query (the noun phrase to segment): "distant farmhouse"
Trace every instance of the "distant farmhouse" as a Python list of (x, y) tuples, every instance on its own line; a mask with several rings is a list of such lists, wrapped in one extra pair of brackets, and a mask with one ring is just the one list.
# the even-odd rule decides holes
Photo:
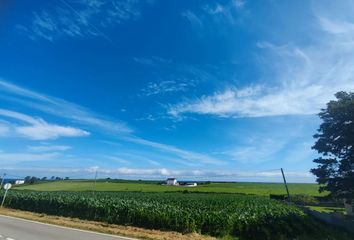
[(195, 182), (177, 182), (177, 179), (175, 178), (168, 178), (166, 181), (166, 185), (173, 186), (191, 187), (196, 187), (197, 185), (197, 183)]
[(178, 183), (176, 179), (177, 178), (168, 178), (166, 181), (166, 185), (170, 185), (174, 186), (178, 185)]
[(23, 180), (16, 180), (15, 183), (17, 185), (23, 184), (26, 182)]

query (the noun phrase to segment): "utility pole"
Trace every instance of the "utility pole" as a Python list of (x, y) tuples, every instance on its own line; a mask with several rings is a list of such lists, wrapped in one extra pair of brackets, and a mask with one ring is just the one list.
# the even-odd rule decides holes
[(281, 170), (281, 171), (284, 183), (288, 197), (288, 201), (290, 202), (290, 196), (287, 184), (283, 169), (282, 167)]
[(2, 202), (1, 203), (1, 208), (3, 207), (8, 191), (8, 190), (13, 186), (9, 183), (5, 184), (4, 187), (5, 191)]
[(97, 176), (98, 172), (97, 174), (97, 168), (95, 171), (95, 176), (93, 190), (93, 195), (95, 193), (96, 187)]
[(0, 186), (0, 190), (1, 190), (3, 185), (6, 174), (7, 173), (4, 173), (2, 178)]

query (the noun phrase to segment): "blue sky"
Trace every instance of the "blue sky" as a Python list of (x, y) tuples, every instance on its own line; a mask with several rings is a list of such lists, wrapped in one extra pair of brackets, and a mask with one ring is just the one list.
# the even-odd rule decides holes
[(314, 182), (314, 177), (308, 172), (314, 165), (311, 160), (317, 155), (311, 148), (314, 141), (312, 137), (321, 122), (316, 115), (338, 90), (353, 91), (354, 53), (354, 3), (350, 1), (333, 2), (329, 1), (258, 1), (236, 0), (215, 1), (61, 0), (49, 1), (39, 0), (34, 3), (19, 1), (0, 1), (0, 170), (13, 175), (92, 177), (97, 169), (100, 177), (139, 179), (160, 179), (174, 176), (183, 179), (249, 181), (282, 181), (279, 170), (282, 166), (291, 182)]

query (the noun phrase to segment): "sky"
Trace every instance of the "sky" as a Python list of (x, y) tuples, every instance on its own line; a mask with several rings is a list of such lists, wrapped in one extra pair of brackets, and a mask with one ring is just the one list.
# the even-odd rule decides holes
[(315, 141), (313, 137), (321, 122), (317, 114), (338, 91), (354, 91), (354, 1), (289, 1), (271, 0), (261, 1), (239, 0), (192, 1), (134, 0), (38, 0), (34, 1), (2, 0), (0, 4), (0, 171), (12, 176), (56, 176), (76, 178), (93, 178), (97, 170), (99, 178), (150, 179), (163, 179), (167, 177), (190, 180), (282, 182), (280, 168), (284, 169), (288, 182), (314, 182), (315, 178), (308, 171), (316, 165), (311, 161), (318, 155), (311, 147)]

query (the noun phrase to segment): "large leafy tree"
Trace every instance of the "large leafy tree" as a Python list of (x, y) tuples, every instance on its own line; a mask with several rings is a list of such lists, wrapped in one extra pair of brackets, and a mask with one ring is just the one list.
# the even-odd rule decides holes
[(335, 94), (336, 100), (330, 101), (325, 109), (322, 109), (319, 115), (322, 120), (323, 121), (314, 137), (317, 141), (312, 148), (318, 151), (321, 156), (313, 161), (318, 164), (316, 168), (310, 170), (317, 178), (317, 182), (321, 184), (320, 191), (328, 190), (333, 197), (342, 198), (353, 200), (354, 198), (354, 93), (340, 92)]

